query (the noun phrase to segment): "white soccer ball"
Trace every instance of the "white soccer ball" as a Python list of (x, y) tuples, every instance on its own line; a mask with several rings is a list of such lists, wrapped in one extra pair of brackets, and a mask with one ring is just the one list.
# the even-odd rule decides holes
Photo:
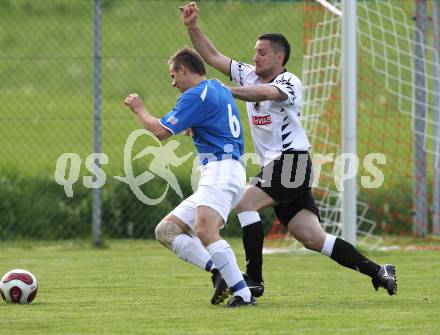
[(5, 274), (2, 278), (0, 282), (0, 293), (3, 299), (4, 300), (10, 303), (14, 303), (25, 304), (29, 303), (33, 301), (37, 293), (38, 288), (38, 284), (36, 279), (34, 275), (30, 272), (26, 270), (22, 269), (13, 269)]

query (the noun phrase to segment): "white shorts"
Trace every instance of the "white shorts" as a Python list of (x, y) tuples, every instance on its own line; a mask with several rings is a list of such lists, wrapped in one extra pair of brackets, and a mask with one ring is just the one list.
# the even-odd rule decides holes
[(246, 182), (246, 173), (244, 167), (239, 161), (231, 159), (217, 161), (212, 161), (205, 165), (200, 167), (201, 174), (197, 189), (195, 193), (180, 203), (171, 213), (180, 219), (195, 232), (195, 211), (198, 206), (207, 206), (217, 211), (226, 223), (229, 213), (236, 205), (240, 199), (244, 187)]

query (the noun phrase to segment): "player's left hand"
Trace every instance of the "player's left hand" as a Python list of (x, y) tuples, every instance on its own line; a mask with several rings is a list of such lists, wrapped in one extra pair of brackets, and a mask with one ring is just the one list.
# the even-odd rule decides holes
[(192, 136), (193, 134), (192, 128), (188, 128), (184, 130), (184, 135), (187, 136)]
[(199, 10), (197, 6), (196, 2), (192, 2), (180, 7), (179, 8), (181, 12), (181, 16), (184, 24), (187, 26), (193, 26), (196, 24)]
[(125, 105), (129, 107), (133, 113), (138, 113), (142, 111), (143, 111), (144, 107), (143, 102), (140, 96), (136, 93), (132, 93), (127, 96), (124, 101)]

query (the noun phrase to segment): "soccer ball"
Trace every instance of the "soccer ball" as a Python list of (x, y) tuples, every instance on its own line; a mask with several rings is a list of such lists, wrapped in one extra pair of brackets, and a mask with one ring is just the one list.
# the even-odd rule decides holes
[(26, 270), (20, 269), (13, 269), (5, 274), (2, 278), (0, 282), (0, 293), (3, 299), (4, 300), (10, 303), (15, 303), (24, 304), (32, 302), (37, 294), (38, 286), (37, 280), (33, 274)]

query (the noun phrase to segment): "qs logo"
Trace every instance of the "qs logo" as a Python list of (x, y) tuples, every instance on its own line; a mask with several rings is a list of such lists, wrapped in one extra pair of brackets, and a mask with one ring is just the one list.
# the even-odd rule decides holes
[[(129, 136), (124, 147), (124, 168), (125, 176), (114, 176), (114, 178), (127, 184), (138, 199), (142, 202), (148, 205), (155, 205), (161, 202), (166, 195), (170, 186), (183, 200), (183, 194), (177, 179), (173, 172), (170, 170), (170, 166), (178, 167), (191, 157), (194, 153), (188, 153), (182, 157), (178, 157), (175, 152), (180, 143), (174, 140), (169, 141), (164, 145), (151, 133), (144, 129), (139, 129), (132, 132)], [(75, 153), (64, 153), (57, 159), (55, 174), (55, 180), (59, 185), (63, 186), (67, 197), (73, 197), (73, 186), (79, 179), (81, 164), (81, 159), (79, 155)], [(102, 164), (108, 164), (109, 160), (108, 156), (104, 153), (92, 153), (85, 159), (85, 166), (88, 171), (92, 172), (93, 176), (83, 176), (83, 185), (87, 188), (100, 188), (105, 184), (107, 176), (100, 166)], [(162, 178), (167, 184), (163, 193), (157, 198), (151, 198), (143, 193), (141, 186), (147, 183), (157, 176)], [(133, 147), (137, 139), (142, 136), (152, 137), (158, 146), (148, 146), (132, 158)], [(148, 169), (136, 177), (134, 174), (132, 162), (147, 155), (153, 156)]]

